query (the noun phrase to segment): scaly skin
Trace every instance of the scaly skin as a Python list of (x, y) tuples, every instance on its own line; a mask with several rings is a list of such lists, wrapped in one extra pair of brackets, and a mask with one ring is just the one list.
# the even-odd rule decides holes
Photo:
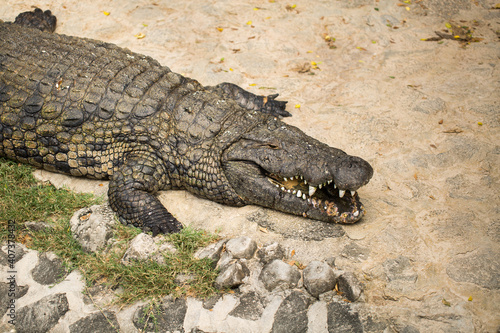
[[(327, 222), (353, 223), (364, 215), (364, 210), (355, 191), (368, 182), (374, 172), (366, 161), (328, 146), (306, 135), (298, 129), (282, 122), (278, 116), (290, 116), (285, 110), (285, 102), (275, 100), (276, 95), (264, 97), (254, 95), (230, 83), (224, 83), (214, 87), (204, 87), (196, 81), (172, 72), (152, 59), (104, 42), (43, 32), (30, 26), (53, 32), (55, 19), (50, 12), (35, 11), (15, 20), (18, 24), (0, 23), (0, 156), (55, 172), (97, 179), (109, 179), (109, 203), (122, 222), (140, 227), (155, 234), (179, 231), (183, 227), (161, 204), (155, 196), (159, 190), (184, 189), (201, 197), (232, 206), (254, 204)], [(341, 199), (338, 189), (348, 191)]]

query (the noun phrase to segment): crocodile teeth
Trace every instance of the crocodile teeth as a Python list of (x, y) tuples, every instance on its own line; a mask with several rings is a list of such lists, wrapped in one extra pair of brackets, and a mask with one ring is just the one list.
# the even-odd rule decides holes
[(285, 177), (283, 178), (286, 183), (287, 179), (287, 178)]
[(318, 188), (320, 189), (324, 186), (322, 184), (319, 184)]
[(344, 196), (345, 192), (345, 190), (339, 190), (339, 197), (342, 198)]
[(359, 211), (357, 211), (353, 213), (353, 216), (356, 217), (359, 215)]
[(316, 187), (310, 186), (309, 187), (309, 196), (315, 195), (314, 194), (316, 191)]
[(356, 191), (349, 191), (351, 192), (351, 196), (353, 196), (353, 198), (356, 193)]
[(297, 196), (298, 198), (302, 197), (302, 193), (299, 189), (297, 192)]

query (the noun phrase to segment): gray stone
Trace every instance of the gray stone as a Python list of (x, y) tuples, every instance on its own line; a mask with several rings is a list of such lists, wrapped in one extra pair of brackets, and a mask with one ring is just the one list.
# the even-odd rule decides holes
[(216, 303), (220, 300), (222, 296), (219, 294), (217, 295), (211, 296), (211, 297), (203, 301), (203, 308), (207, 310), (212, 310)]
[(48, 331), (54, 327), (62, 316), (69, 310), (69, 305), (65, 293), (60, 293), (47, 296), (34, 303), (28, 305), (18, 310), (16, 321), (16, 329), (18, 333), (43, 333)]
[(340, 300), (335, 299), (327, 305), (328, 313), (327, 324), (328, 322), (328, 333), (352, 333), (363, 332), (363, 327), (358, 313), (352, 309), (351, 304)]
[(419, 101), (413, 108), (413, 111), (420, 112), (426, 114), (434, 115), (438, 113), (438, 112), (445, 111), (446, 109), (446, 103), (440, 98), (434, 98), (436, 99), (431, 99)]
[(172, 254), (177, 252), (177, 249), (171, 244), (165, 241), (164, 236), (158, 236), (154, 238), (152, 236), (145, 233), (141, 233), (132, 239), (128, 248), (121, 261), (124, 265), (128, 265), (134, 261), (138, 261), (151, 260), (155, 261), (159, 264), (165, 264), (164, 254)]
[(336, 261), (335, 257), (331, 257), (327, 258), (324, 260), (330, 267), (335, 268), (335, 259)]
[(31, 273), (33, 280), (43, 285), (51, 285), (59, 282), (63, 280), (67, 272), (63, 264), (62, 260), (55, 255), (51, 253), (39, 253), (38, 258), (38, 263), (33, 269)]
[[(132, 320), (135, 327), (146, 332), (155, 332), (159, 331), (164, 332), (184, 332), (183, 325), (187, 309), (186, 299), (174, 299), (170, 297), (167, 297), (160, 306), (155, 306), (150, 304), (139, 307), (136, 311)], [(150, 306), (154, 306), (153, 310)]]
[(500, 258), (497, 252), (489, 250), (481, 250), (472, 254), (461, 256), (459, 256), (451, 261), (446, 268), (447, 275), (452, 279), (458, 282), (463, 282), (472, 283), (488, 289), (500, 289)]
[(285, 289), (295, 288), (297, 286), (300, 279), (301, 275), (297, 267), (287, 264), (280, 260), (275, 260), (264, 266), (259, 277), (268, 291), (271, 291), (278, 287)]
[(262, 303), (262, 298), (254, 292), (250, 292), (242, 295), (239, 300), (239, 304), (229, 313), (229, 315), (240, 318), (248, 320), (252, 320), (254, 321), (259, 319), (263, 313), (264, 307)]
[(221, 256), (221, 253), (223, 249), (226, 242), (226, 240), (221, 240), (217, 242), (210, 244), (207, 246), (199, 249), (195, 252), (194, 257), (198, 259), (202, 259), (206, 258), (210, 259), (213, 263), (213, 267), (215, 268)]
[(318, 221), (314, 223), (310, 223), (305, 219), (298, 219), (293, 218), (294, 227), (290, 227), (290, 223), (281, 223), (281, 221), (274, 221), (268, 217), (268, 213), (263, 210), (259, 210), (246, 218), (250, 221), (258, 223), (262, 227), (274, 232), (282, 235), (286, 238), (296, 239), (306, 241), (320, 241), (329, 238), (335, 238), (344, 236), (345, 232), (341, 225), (333, 223), (327, 223)]
[(28, 230), (38, 232), (38, 231), (47, 230), (53, 229), (53, 226), (44, 222), (40, 222), (30, 221), (28, 223), (27, 221), (24, 225)]
[(322, 293), (329, 291), (333, 289), (336, 283), (336, 278), (333, 269), (329, 265), (324, 262), (316, 261), (312, 261), (303, 271), (303, 275), (304, 285), (308, 292), (313, 296), (317, 298)]
[(255, 241), (250, 238), (246, 236), (240, 236), (242, 237), (235, 238), (227, 241), (226, 246), (226, 251), (230, 253), (234, 259), (251, 259), (254, 255), (257, 249), (257, 245)]
[(352, 272), (345, 272), (344, 274), (340, 275), (337, 281), (339, 290), (348, 301), (354, 302), (359, 299), (363, 290), (363, 286)]
[(220, 258), (216, 265), (216, 268), (219, 269), (229, 264), (234, 260), (231, 254), (226, 251), (222, 252), (222, 253)]
[(0, 265), (5, 266), (12, 265), (16, 263), (20, 260), (21, 260), (24, 255), (26, 252), (24, 245), (23, 245), (19, 243), (12, 243), (14, 244), (6, 245), (2, 246), (2, 251), (0, 251)]
[(352, 242), (351, 242), (343, 248), (341, 255), (344, 257), (354, 261), (362, 262), (368, 259), (370, 251), (370, 249), (361, 246), (356, 243)]
[(237, 260), (222, 267), (222, 268), (214, 283), (215, 287), (219, 289), (226, 288), (233, 288), (237, 287), (242, 284), (245, 278), (250, 275), (250, 271), (244, 262), (240, 260)]
[(113, 227), (116, 223), (113, 212), (108, 205), (94, 205), (89, 208), (83, 208), (74, 213), (70, 221), (71, 231), (74, 237), (86, 252), (95, 252), (101, 250), (107, 246), (109, 241), (113, 235)]
[(298, 291), (293, 291), (280, 305), (274, 317), (274, 321), (271, 333), (299, 333), (306, 332), (308, 327), (308, 320), (307, 313), (311, 300), (308, 296)]
[(192, 274), (186, 274), (181, 273), (177, 274), (174, 280), (174, 283), (177, 285), (182, 286), (188, 284), (195, 278), (196, 278), (196, 275)]
[(257, 256), (263, 264), (266, 264), (274, 260), (281, 260), (285, 258), (286, 256), (285, 251), (282, 246), (278, 243), (276, 241), (272, 243), (264, 246), (257, 251)]
[(8, 279), (9, 283), (0, 282), (0, 317), (5, 314), (8, 309), (10, 314), (11, 312), (15, 314), (16, 306), (15, 300), (16, 300), (22, 297), (28, 292), (29, 286), (18, 286), (15, 280), (9, 280)]
[(118, 322), (114, 313), (110, 311), (105, 310), (93, 313), (85, 317), (70, 325), (69, 329), (71, 333), (84, 333), (107, 332), (120, 332), (120, 327)]
[(417, 278), (417, 273), (413, 269), (411, 262), (408, 258), (401, 255), (394, 259), (389, 259), (384, 262), (383, 265), (388, 281), (403, 280), (401, 281), (415, 282)]

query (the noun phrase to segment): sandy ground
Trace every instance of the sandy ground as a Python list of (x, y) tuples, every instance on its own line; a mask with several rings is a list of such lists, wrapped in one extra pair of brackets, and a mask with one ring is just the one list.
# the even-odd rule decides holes
[[(280, 93), (293, 117), (284, 120), (325, 143), (368, 160), (376, 170), (372, 181), (359, 192), (368, 213), (361, 223), (349, 226), (331, 226), (253, 206), (232, 208), (196, 198), (183, 191), (164, 193), (160, 196), (167, 208), (183, 223), (220, 232), (228, 237), (243, 234), (254, 237), (262, 243), (277, 239), (295, 251), (295, 259), (305, 263), (316, 258), (336, 257), (338, 266), (354, 271), (365, 285), (365, 301), (385, 312), (408, 317), (422, 327), (435, 325), (444, 331), (496, 331), (500, 325), (500, 222), (499, 214), (500, 116), (500, 49), (499, 44), (500, 10), (491, 9), (496, 1), (435, 0), (400, 3), (396, 1), (320, 1), (306, 0), (294, 2), (258, 0), (250, 1), (63, 1), (39, 0), (31, 3), (44, 9), (50, 8), (58, 18), (57, 32), (107, 41), (153, 57), (176, 72), (196, 79), (206, 86), (229, 81), (258, 94)], [(470, 27), (479, 41), (468, 45), (449, 39), (431, 43), (420, 39), (435, 36), (434, 30), (442, 31), (449, 22)], [(12, 0), (4, 0), (0, 10), (0, 20), (13, 20), (18, 13), (30, 9), (30, 5)], [(86, 191), (104, 191), (95, 183), (77, 180)]]

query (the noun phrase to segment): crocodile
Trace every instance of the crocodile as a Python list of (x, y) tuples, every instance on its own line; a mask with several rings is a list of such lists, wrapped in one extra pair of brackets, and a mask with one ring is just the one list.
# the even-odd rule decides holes
[(50, 171), (96, 179), (109, 180), (108, 201), (122, 223), (132, 225), (154, 234), (178, 232), (183, 226), (160, 202), (156, 196), (159, 190), (186, 190), (197, 196), (230, 206), (258, 205), (320, 221), (336, 223), (354, 223), (363, 217), (365, 210), (359, 199), (358, 189), (368, 183), (374, 171), (365, 160), (324, 144), (283, 121), (283, 117), (290, 116), (286, 110), (286, 102), (277, 100), (277, 94), (259, 97), (229, 82), (209, 87), (174, 72), (151, 58), (105, 42), (53, 33), (57, 21), (51, 12), (36, 9), (19, 15), (14, 22), (0, 22), (0, 156)]

